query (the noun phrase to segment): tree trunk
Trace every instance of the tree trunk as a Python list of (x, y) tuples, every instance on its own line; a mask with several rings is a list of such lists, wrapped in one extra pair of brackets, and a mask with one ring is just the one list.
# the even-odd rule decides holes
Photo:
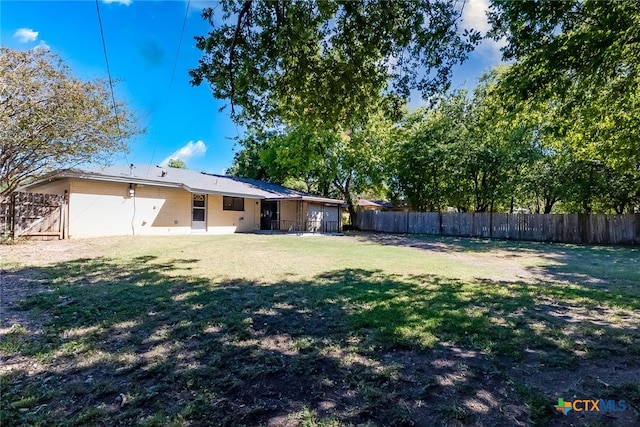
[(357, 212), (355, 206), (350, 202), (349, 202), (347, 207), (348, 207), (349, 216), (350, 216), (351, 225), (353, 229), (358, 229), (357, 222)]
[(553, 201), (549, 199), (545, 199), (544, 212), (544, 214), (550, 214), (552, 210), (553, 204), (554, 206), (554, 201)]

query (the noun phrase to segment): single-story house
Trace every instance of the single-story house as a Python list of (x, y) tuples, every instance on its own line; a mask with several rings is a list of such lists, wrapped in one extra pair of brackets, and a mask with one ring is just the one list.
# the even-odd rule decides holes
[(341, 210), (343, 200), (320, 197), (261, 181), (174, 168), (144, 165), (131, 165), (86, 169), (69, 169), (56, 172), (23, 186), (20, 191), (50, 194), (65, 194), (68, 198), (65, 235), (71, 237), (85, 237), (119, 235), (157, 235), (198, 233), (223, 234), (261, 230), (274, 230), (294, 232), (338, 232), (342, 231)]

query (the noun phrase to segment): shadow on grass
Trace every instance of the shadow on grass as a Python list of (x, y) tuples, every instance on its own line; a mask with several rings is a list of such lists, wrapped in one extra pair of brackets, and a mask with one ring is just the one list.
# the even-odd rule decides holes
[[(26, 327), (16, 327), (1, 348), (15, 368), (2, 376), (2, 425), (39, 424), (253, 425), (320, 424), (428, 425), (475, 422), (485, 426), (548, 422), (551, 416), (553, 396), (525, 396), (513, 386), (508, 367), (534, 354), (536, 363), (563, 366), (573, 363), (576, 352), (605, 339), (610, 352), (638, 351), (637, 339), (612, 325), (600, 325), (604, 332), (585, 344), (566, 334), (567, 320), (553, 314), (547, 296), (557, 301), (590, 300), (637, 309), (638, 303), (598, 289), (533, 286), (525, 283), (461, 283), (436, 276), (395, 277), (376, 270), (336, 270), (305, 280), (271, 284), (189, 276), (191, 259), (160, 263), (150, 255), (125, 263), (103, 258), (79, 260), (28, 271), (28, 278), (48, 278), (50, 291), (27, 297), (18, 308), (47, 320), (40, 335), (31, 335)], [(635, 345), (611, 344), (611, 337), (635, 339)], [(21, 280), (23, 271), (14, 271), (15, 280)], [(537, 401), (535, 411), (527, 401)]]

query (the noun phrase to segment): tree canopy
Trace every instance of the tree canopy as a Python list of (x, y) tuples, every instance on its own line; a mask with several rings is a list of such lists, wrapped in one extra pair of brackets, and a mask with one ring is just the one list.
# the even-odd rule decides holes
[[(250, 125), (233, 169), (235, 173), (294, 184), (315, 192), (336, 191), (352, 205), (358, 195), (380, 187), (406, 198), (416, 210), (435, 210), (512, 211), (518, 207), (536, 212), (633, 212), (640, 203), (640, 0), (602, 2), (597, 0), (527, 1), (491, 0), (489, 37), (505, 38), (504, 59), (514, 61), (507, 67), (487, 73), (473, 93), (447, 91), (451, 67), (464, 59), (479, 37), (477, 32), (462, 32), (456, 27), (461, 11), (454, 3), (436, 0), (378, 1), (280, 1), (268, 2), (223, 0), (219, 14), (209, 9), (204, 15), (214, 29), (196, 41), (204, 53), (199, 67), (191, 72), (194, 84), (210, 83), (215, 96), (230, 102), (234, 120)], [(415, 88), (431, 101), (430, 106), (403, 118), (403, 106)]]
[(383, 168), (384, 156), (390, 143), (394, 124), (379, 114), (371, 116), (368, 121), (347, 130), (338, 130), (317, 129), (306, 125), (288, 126), (279, 131), (263, 132), (259, 129), (251, 129), (247, 136), (239, 141), (242, 148), (236, 155), (234, 164), (230, 172), (234, 175), (266, 180), (283, 184), (296, 189), (329, 197), (340, 197), (346, 201), (353, 224), (356, 215), (355, 204), (358, 196), (367, 191), (380, 190), (384, 183)]
[(415, 110), (405, 121), (400, 123), (398, 142), (392, 151), (393, 172), (400, 188), (413, 208), (420, 211), (439, 211), (451, 207), (464, 211), (484, 212), (498, 209), (513, 210), (511, 198), (521, 178), (522, 167), (532, 160), (535, 143), (531, 126), (526, 123), (519, 112), (504, 102), (495, 89), (504, 70), (495, 69), (484, 76), (471, 97), (465, 90), (440, 97), (435, 108)]
[(413, 0), (391, 1), (365, 0), (292, 0), (252, 1), (222, 0), (216, 9), (206, 9), (202, 15), (212, 27), (208, 35), (196, 37), (196, 46), (204, 52), (198, 67), (190, 71), (193, 85), (209, 82), (215, 97), (229, 102), (233, 119), (239, 122), (266, 125), (271, 122), (300, 123), (329, 127), (339, 124), (344, 128), (366, 117), (383, 105), (388, 113), (397, 113), (412, 89), (417, 89), (426, 97), (448, 87), (452, 66), (464, 60), (481, 37), (476, 31), (459, 31), (458, 22), (462, 12), (449, 0)]
[[(609, 206), (614, 205), (619, 212), (624, 205), (631, 206), (640, 191), (640, 0), (620, 1), (574, 0), (555, 1), (515, 2), (504, 0), (493, 0), (490, 15), (493, 37), (507, 37), (504, 57), (515, 61), (501, 82), (503, 97), (511, 97), (514, 103), (529, 103), (537, 106), (540, 116), (546, 115), (544, 133), (547, 150), (562, 154), (562, 158), (572, 163), (571, 176), (583, 184), (575, 186), (568, 194), (582, 194), (580, 204), (583, 212), (591, 212), (594, 197), (588, 195), (608, 193)], [(609, 182), (610, 192), (603, 189), (602, 182)], [(612, 184), (614, 176), (618, 182)]]
[(527, 77), (518, 81), (518, 88), (534, 92), (546, 88), (556, 93), (575, 84), (585, 89), (596, 84), (620, 78), (629, 82), (637, 82), (640, 66), (638, 61), (640, 54), (637, 47), (640, 42), (640, 0), (612, 1), (586, 0), (549, 0), (516, 2), (507, 0), (492, 0), (489, 17), (492, 28), (490, 35), (496, 38), (506, 37), (507, 43), (503, 50), (504, 59), (518, 60), (511, 71), (513, 77)]
[(0, 48), (0, 194), (5, 195), (14, 191), (19, 185), (27, 180), (36, 178), (56, 168), (73, 166), (77, 164), (93, 162), (102, 163), (107, 161), (114, 152), (126, 150), (126, 139), (139, 131), (132, 113), (122, 104), (117, 104), (117, 115), (114, 109), (108, 82), (104, 80), (83, 81), (76, 78), (59, 57), (43, 48), (24, 51)]
[(181, 159), (170, 159), (167, 164), (168, 167), (182, 169), (187, 169), (187, 166), (185, 162)]

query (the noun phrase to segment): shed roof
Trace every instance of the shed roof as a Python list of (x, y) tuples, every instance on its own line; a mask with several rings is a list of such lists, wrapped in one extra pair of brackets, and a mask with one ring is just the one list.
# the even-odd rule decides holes
[(372, 201), (364, 199), (360, 199), (357, 204), (361, 207), (383, 207), (383, 205), (379, 203)]
[(182, 188), (189, 192), (253, 198), (271, 200), (299, 200), (329, 204), (344, 204), (342, 200), (316, 196), (264, 181), (200, 172), (191, 170), (138, 164), (132, 167), (128, 165), (122, 165), (83, 169), (68, 169), (55, 172), (42, 179), (26, 185), (27, 189), (43, 182), (66, 178), (73, 178), (158, 186), (165, 187)]

